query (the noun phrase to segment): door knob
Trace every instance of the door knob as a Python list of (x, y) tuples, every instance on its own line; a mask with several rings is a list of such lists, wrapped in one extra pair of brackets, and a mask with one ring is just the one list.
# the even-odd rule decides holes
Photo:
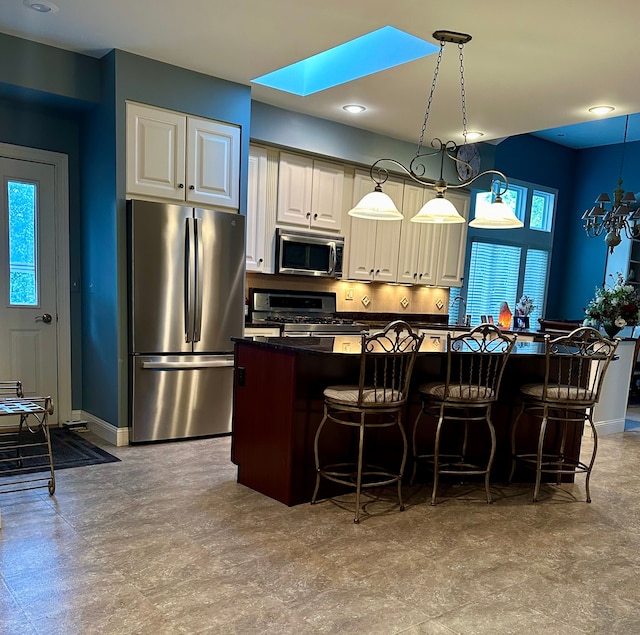
[(36, 316), (35, 321), (41, 321), (47, 324), (51, 323), (52, 321), (52, 315), (48, 313), (45, 313), (41, 316)]

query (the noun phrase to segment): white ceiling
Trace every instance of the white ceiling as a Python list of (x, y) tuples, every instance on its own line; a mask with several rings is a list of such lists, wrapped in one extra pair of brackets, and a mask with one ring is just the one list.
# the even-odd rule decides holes
[[(610, 117), (640, 112), (640, 84), (637, 71), (638, 25), (640, 21), (639, 0), (536, 0), (528, 2), (509, 0), (403, 0), (394, 3), (387, 0), (150, 0), (54, 0), (60, 11), (41, 15), (24, 6), (22, 0), (1, 0), (0, 31), (97, 57), (115, 48), (247, 85), (251, 79), (389, 24), (427, 40), (436, 29), (468, 32), (474, 39), (464, 48), (468, 129), (484, 131), (483, 141), (497, 140), (516, 134), (545, 130), (596, 119), (586, 110), (593, 105), (609, 104), (617, 107)], [(418, 139), (435, 62), (435, 55), (306, 97), (299, 97), (256, 85), (251, 89), (254, 100), (344, 123), (412, 142)], [(461, 123), (458, 55), (454, 45), (446, 48), (426, 136), (461, 141)], [(581, 146), (620, 142), (622, 134), (607, 138), (604, 128)], [(341, 108), (346, 103), (362, 103), (368, 110), (360, 115), (350, 115)], [(554, 140), (571, 146), (570, 133)]]

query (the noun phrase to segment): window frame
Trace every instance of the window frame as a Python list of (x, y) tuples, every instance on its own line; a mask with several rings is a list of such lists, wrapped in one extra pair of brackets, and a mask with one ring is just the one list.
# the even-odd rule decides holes
[[(465, 306), (469, 295), (469, 288), (471, 257), (473, 246), (476, 242), (517, 247), (521, 249), (520, 261), (517, 279), (517, 291), (515, 299), (504, 298), (508, 301), (517, 301), (523, 294), (527, 256), (530, 249), (548, 252), (547, 267), (544, 283), (545, 292), (543, 298), (533, 298), (539, 305), (540, 315), (544, 316), (546, 311), (548, 288), (553, 252), (553, 241), (556, 221), (558, 189), (515, 179), (509, 179), (509, 186), (514, 186), (520, 190), (526, 190), (526, 195), (523, 207), (524, 215), (520, 219), (524, 222), (524, 227), (516, 229), (484, 229), (468, 227), (465, 254), (465, 265), (463, 283), (458, 294), (463, 298)], [(551, 215), (550, 230), (531, 228), (531, 221), (532, 205), (534, 193), (553, 197), (553, 207), (547, 212)], [(476, 196), (484, 191), (474, 188), (471, 192), (471, 199), (470, 218), (475, 217)], [(479, 324), (480, 316), (471, 315), (472, 324)], [(511, 312), (515, 313), (515, 305), (510, 305)], [(459, 302), (457, 311), (462, 310)]]

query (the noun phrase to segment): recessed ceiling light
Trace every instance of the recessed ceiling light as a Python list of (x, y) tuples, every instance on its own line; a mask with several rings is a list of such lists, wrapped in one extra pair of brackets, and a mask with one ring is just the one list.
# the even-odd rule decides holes
[(23, 4), (27, 7), (39, 13), (55, 13), (59, 11), (59, 7), (53, 3), (47, 0), (23, 0)]
[(356, 104), (349, 104), (343, 106), (343, 109), (348, 112), (353, 114), (360, 113), (366, 110), (364, 106)]
[(468, 131), (467, 134), (467, 140), (473, 140), (478, 139), (483, 136), (484, 136), (484, 133), (477, 131)]
[(598, 115), (602, 115), (607, 114), (615, 110), (615, 108), (611, 106), (595, 106), (597, 107), (592, 107), (587, 110), (592, 113)]

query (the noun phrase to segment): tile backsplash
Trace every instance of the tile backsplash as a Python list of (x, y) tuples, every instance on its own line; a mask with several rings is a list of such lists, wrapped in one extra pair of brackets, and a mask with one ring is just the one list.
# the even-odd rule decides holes
[(368, 283), (287, 275), (271, 275), (248, 273), (246, 283), (247, 293), (250, 288), (265, 288), (310, 291), (331, 291), (336, 293), (337, 311), (342, 312), (394, 313), (399, 315), (422, 314), (447, 315), (449, 300), (449, 288), (407, 286), (384, 283)]

